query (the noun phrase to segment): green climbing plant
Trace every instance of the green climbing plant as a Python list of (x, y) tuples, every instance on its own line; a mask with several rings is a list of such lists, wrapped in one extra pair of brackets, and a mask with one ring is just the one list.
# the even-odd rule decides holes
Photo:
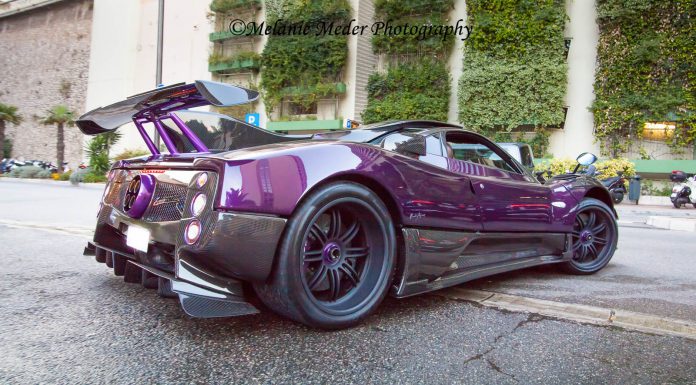
[(676, 131), (667, 138), (667, 142), (675, 151), (696, 142), (696, 51), (693, 46), (696, 39), (696, 2), (689, 0), (662, 1), (658, 0), (599, 0), (597, 4), (599, 31), (598, 64), (594, 86), (596, 98), (592, 108), (596, 130), (595, 135), (600, 142), (604, 154), (616, 156), (627, 152), (634, 140), (640, 139), (646, 122), (655, 121), (659, 122), (668, 121), (676, 122)]
[[(362, 115), (362, 119), (366, 124), (386, 120), (411, 119), (422, 119), (446, 121), (449, 105), (451, 76), (445, 62), (454, 42), (454, 35), (444, 39), (437, 35), (421, 37), (408, 34), (378, 34), (371, 39), (374, 52), (389, 57), (399, 56), (399, 64), (389, 66), (386, 72), (373, 74), (368, 81), (368, 104)], [(454, 0), (375, 0), (376, 21), (390, 23), (394, 26), (407, 24), (413, 26), (444, 25), (448, 24), (448, 14), (454, 7)]]
[[(322, 97), (336, 93), (335, 83), (340, 82), (347, 59), (347, 36), (335, 35), (321, 35), (319, 36), (294, 34), (296, 35), (270, 35), (264, 49), (261, 62), (262, 76), (260, 84), (267, 111), (271, 111), (285, 98), (304, 105), (310, 105)], [(347, 0), (330, 1), (326, 0), (307, 1), (303, 0), (270, 1), (267, 7), (267, 22), (271, 24), (280, 19), (287, 23), (307, 23), (313, 25), (334, 22), (338, 25), (345, 25), (350, 21), (351, 7)], [(303, 89), (301, 94), (289, 89)]]
[[(494, 138), (511, 138), (530, 143), (535, 153), (541, 155), (546, 154), (550, 134), (549, 129), (561, 127), (565, 118), (564, 101), (567, 79), (567, 66), (565, 60), (564, 30), (566, 19), (564, 0), (467, 0), (467, 11), (473, 31), (464, 48), (464, 69), (458, 85), (459, 120), (466, 128), (481, 132)], [(536, 134), (530, 139), (516, 132), (522, 126)]]

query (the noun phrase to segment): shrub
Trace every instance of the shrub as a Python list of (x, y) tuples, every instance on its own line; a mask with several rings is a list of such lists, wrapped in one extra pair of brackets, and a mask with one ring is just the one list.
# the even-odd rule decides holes
[(85, 175), (91, 172), (92, 171), (88, 168), (84, 169), (80, 169), (76, 170), (70, 174), (69, 179), (71, 183), (71, 184), (76, 185), (81, 182), (83, 181)]
[(66, 181), (70, 180), (70, 179), (72, 172), (73, 171), (69, 171), (59, 175), (58, 180), (62, 181)]
[(41, 168), (36, 166), (25, 166), (17, 168), (18, 172), (18, 177), (21, 178), (37, 178), (40, 171), (45, 171)]
[(107, 178), (105, 174), (100, 173), (93, 171), (91, 168), (81, 169), (71, 173), (69, 177), (70, 181), (74, 186), (81, 182), (86, 183), (99, 183), (106, 182)]
[(107, 177), (105, 175), (101, 174), (92, 173), (88, 173), (84, 175), (83, 180), (84, 183), (102, 183), (107, 181)]
[(120, 153), (113, 157), (114, 161), (129, 159), (151, 154), (150, 151), (139, 149), (125, 149)]
[(623, 172), (623, 175), (628, 178), (636, 175), (635, 166), (632, 162), (627, 159), (623, 158), (617, 158), (615, 159), (611, 159), (598, 162), (595, 164), (598, 173), (596, 178), (601, 179), (608, 178), (616, 176), (619, 171)]
[(36, 173), (35, 178), (42, 179), (50, 179), (52, 175), (51, 171), (43, 169), (42, 169)]
[(92, 169), (98, 174), (105, 174), (110, 169), (109, 154), (110, 148), (120, 139), (121, 135), (120, 133), (116, 131), (100, 134), (91, 139), (87, 145), (86, 152), (89, 158), (89, 163), (90, 169)]
[(576, 160), (568, 158), (560, 158), (562, 159), (554, 158), (556, 159), (545, 160), (535, 165), (535, 171), (539, 171), (550, 172), (551, 176), (562, 174), (573, 171), (573, 170), (577, 164)]
[[(597, 169), (596, 179), (601, 179), (617, 176), (618, 171), (622, 171), (625, 177), (630, 178), (636, 174), (635, 165), (630, 161), (624, 158), (619, 158), (600, 161), (594, 164)], [(535, 165), (535, 171), (550, 171), (551, 175), (557, 175), (573, 171), (577, 164), (577, 160), (566, 158), (556, 159), (545, 160)]]

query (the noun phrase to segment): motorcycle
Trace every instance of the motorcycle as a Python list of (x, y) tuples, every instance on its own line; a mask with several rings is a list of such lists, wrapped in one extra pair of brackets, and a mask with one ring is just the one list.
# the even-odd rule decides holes
[(680, 209), (683, 205), (692, 204), (696, 209), (696, 194), (692, 194), (692, 190), (696, 190), (696, 181), (693, 175), (688, 177), (686, 173), (682, 171), (678, 171), (674, 170), (670, 176), (670, 180), (675, 183), (670, 198), (675, 208)]
[(625, 185), (625, 178), (623, 178), (623, 172), (619, 171), (616, 177), (612, 177), (601, 180), (601, 182), (609, 191), (611, 195), (612, 199), (615, 204), (618, 204), (622, 202), (627, 191)]

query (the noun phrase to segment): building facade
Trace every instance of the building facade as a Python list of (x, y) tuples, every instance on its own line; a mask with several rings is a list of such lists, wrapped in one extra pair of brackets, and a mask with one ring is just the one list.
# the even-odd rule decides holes
[[(45, 115), (47, 110), (57, 105), (65, 105), (78, 114), (84, 112), (89, 71), (92, 22), (92, 0), (73, 0), (57, 1), (35, 0), (17, 0), (0, 4), (0, 103), (16, 106), (24, 121), (18, 125), (8, 125), (6, 135), (12, 142), (14, 156), (26, 159), (56, 160), (56, 128), (40, 124), (40, 118)], [(71, 163), (73, 167), (82, 160), (83, 136), (75, 129), (67, 127), (65, 131), (65, 160)]]
[[(34, 117), (55, 104), (66, 104), (79, 113), (120, 100), (155, 87), (158, 0), (11, 0), (0, 6), (0, 61), (5, 69), (0, 80), (0, 102), (18, 106), (25, 117), (24, 123), (7, 131), (14, 144), (13, 156), (52, 159), (55, 149), (52, 127), (41, 127)], [(164, 19), (163, 84), (189, 82), (198, 79), (210, 79), (258, 89), (263, 74), (260, 57), (268, 43), (269, 36), (237, 36), (229, 32), (230, 22), (236, 19), (260, 23), (268, 18), (267, 3), (279, 3), (259, 0), (219, 1), (220, 4), (235, 4), (234, 8), (221, 10), (216, 1), (166, 0)], [(385, 71), (389, 64), (385, 56), (374, 53), (370, 33), (347, 36), (347, 56), (342, 72), (332, 83), (332, 89), (313, 103), (299, 104), (285, 99), (271, 110), (262, 99), (250, 106), (224, 112), (242, 118), (248, 113), (258, 113), (260, 126), (271, 130), (290, 133), (343, 128), (348, 120), (361, 121), (368, 102), (367, 81), (373, 73)], [(595, 99), (593, 90), (599, 36), (595, 1), (566, 0), (566, 36), (568, 43), (568, 79), (564, 104), (568, 107), (563, 127), (551, 130), (549, 152), (556, 157), (573, 157), (584, 151), (600, 152), (593, 134), (594, 119), (589, 109)], [(446, 120), (458, 124), (458, 82), (464, 66), (464, 41), (457, 38), (446, 60), (452, 83)], [(347, 0), (357, 25), (370, 25), (376, 21), (374, 0)], [(663, 142), (646, 140), (640, 143), (661, 158), (668, 159), (678, 156), (691, 158), (693, 150), (687, 148), (683, 155), (673, 155)], [(81, 159), (82, 140), (76, 129), (68, 130), (67, 159), (74, 162)], [(127, 149), (143, 148), (139, 135), (133, 130), (122, 130), (123, 137), (111, 154)], [(456, 0), (446, 19), (450, 22), (467, 19), (466, 0)], [(627, 157), (638, 158), (638, 150), (632, 150)]]

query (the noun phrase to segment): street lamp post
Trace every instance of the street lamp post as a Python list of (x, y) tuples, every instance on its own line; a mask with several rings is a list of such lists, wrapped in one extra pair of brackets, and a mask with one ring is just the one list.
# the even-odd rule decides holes
[[(156, 72), (156, 87), (160, 87), (162, 84), (162, 72), (163, 50), (163, 41), (164, 19), (164, 0), (159, 0), (158, 9), (158, 21), (157, 44), (157, 49)], [(155, 141), (155, 145), (159, 150), (160, 142), (160, 137), (159, 133), (155, 130), (154, 137)]]

